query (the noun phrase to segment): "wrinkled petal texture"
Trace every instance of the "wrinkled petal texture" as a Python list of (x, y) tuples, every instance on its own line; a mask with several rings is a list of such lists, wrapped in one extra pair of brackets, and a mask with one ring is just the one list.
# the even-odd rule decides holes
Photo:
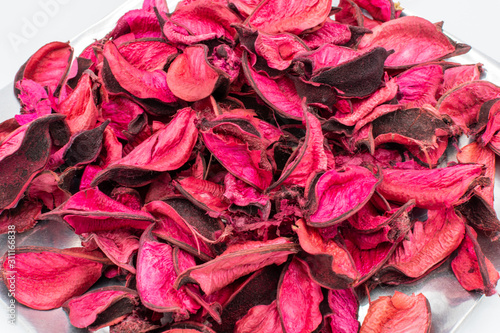
[(175, 170), (184, 164), (188, 159), (197, 139), (198, 131), (195, 125), (196, 113), (190, 108), (180, 109), (172, 121), (166, 126), (159, 130), (153, 135), (139, 145), (125, 157), (111, 164), (111, 166), (134, 166), (149, 170), (162, 171)]
[(297, 35), (304, 31), (315, 27), (323, 22), (328, 16), (331, 8), (332, 0), (314, 0), (298, 1), (276, 0), (267, 0), (261, 2), (247, 20), (250, 25), (259, 30), (270, 34), (274, 34), (282, 32), (289, 32)]
[(105, 65), (107, 65), (111, 74), (121, 87), (135, 97), (142, 99), (156, 99), (165, 103), (171, 103), (176, 102), (176, 98), (172, 93), (167, 83), (167, 73), (160, 69), (149, 71), (137, 68), (130, 64), (122, 55), (113, 41), (105, 43), (103, 55), (105, 59)]
[(423, 275), (434, 266), (449, 256), (460, 244), (464, 236), (465, 230), (465, 223), (464, 219), (459, 217), (451, 209), (447, 210), (430, 210), (428, 220), (424, 223), (420, 222), (416, 222), (413, 229), (408, 235), (407, 240), (403, 240), (387, 263), (387, 266), (395, 268), (407, 276), (416, 278)]
[(240, 277), (272, 264), (280, 265), (286, 261), (288, 256), (298, 251), (297, 246), (284, 238), (278, 238), (274, 240), (265, 242), (248, 242), (241, 246), (237, 246), (227, 250), (216, 258), (204, 264), (196, 266), (185, 271), (180, 274), (175, 284), (177, 288), (187, 282), (194, 282), (198, 283), (203, 291), (209, 295), (229, 284)]
[(125, 303), (131, 303), (133, 306), (136, 302), (137, 293), (133, 290), (122, 287), (108, 287), (109, 289), (94, 291), (85, 294), (80, 297), (73, 298), (64, 304), (64, 309), (68, 312), (68, 316), (72, 325), (79, 328), (85, 328), (93, 324), (106, 309), (120, 302), (122, 312), (131, 312), (132, 308)]
[(200, 100), (212, 94), (219, 79), (219, 74), (208, 62), (206, 58), (207, 46), (192, 46), (185, 49), (183, 54), (178, 55), (169, 68), (166, 76), (168, 85), (175, 96), (186, 101), (191, 102)]
[(235, 329), (234, 333), (257, 333), (278, 332), (282, 332), (281, 324), (277, 307), (276, 301), (274, 301), (268, 305), (260, 305), (252, 307), (248, 313), (242, 318), (236, 322)]
[(319, 179), (314, 189), (314, 195), (317, 202), (315, 210), (311, 212), (310, 219), (310, 224), (315, 226), (328, 225), (332, 223), (339, 222), (346, 218), (362, 207), (369, 199), (373, 193), (379, 181), (369, 170), (363, 167), (351, 166), (342, 171), (331, 170), (324, 173)]
[(359, 332), (364, 333), (378, 332), (383, 333), (425, 333), (429, 331), (431, 323), (431, 317), (430, 306), (426, 297), (422, 294), (408, 296), (396, 290), (393, 296), (382, 296), (371, 303), (366, 316)]
[[(15, 294), (16, 300), (25, 305), (38, 310), (48, 310), (60, 307), (69, 298), (80, 295), (90, 288), (101, 276), (103, 264), (92, 260), (90, 255), (81, 257), (81, 251), (50, 249), (43, 249), (18, 248), (15, 257), (15, 273), (16, 287)], [(4, 260), (2, 267), (2, 276), (8, 286), (7, 278), (11, 278), (9, 260)]]
[(322, 320), (322, 316), (318, 306), (324, 298), (320, 286), (313, 281), (308, 275), (306, 265), (303, 261), (295, 257), (290, 263), (282, 276), (278, 291), (277, 301), (278, 309), (285, 333), (301, 333), (312, 332), (318, 327)]
[[(450, 207), (458, 201), (466, 192), (474, 181), (483, 174), (483, 169), (481, 165), (473, 164), (464, 164), (435, 169), (413, 170), (383, 169), (383, 179), (377, 190), (388, 200), (403, 203), (407, 202), (411, 199), (415, 200), (418, 207), (429, 209), (437, 209), (446, 207)], [(413, 191), (407, 191), (409, 187)]]
[[(142, 237), (137, 259), (137, 290), (144, 305), (153, 310), (159, 312), (179, 312), (184, 313), (189, 312), (194, 313), (200, 306), (186, 293), (185, 288), (174, 290), (173, 285), (177, 277), (174, 267), (174, 263), (173, 250), (171, 245), (155, 241), (150, 234), (150, 230), (146, 230)], [(194, 258), (191, 263), (194, 265)]]
[(359, 50), (381, 46), (388, 50), (396, 50), (393, 54), (388, 57), (385, 63), (385, 67), (404, 67), (442, 59), (448, 56), (454, 52), (456, 48), (442, 32), (432, 23), (420, 17), (407, 16), (392, 20), (374, 28), (372, 34), (366, 34), (361, 40), (359, 46)]

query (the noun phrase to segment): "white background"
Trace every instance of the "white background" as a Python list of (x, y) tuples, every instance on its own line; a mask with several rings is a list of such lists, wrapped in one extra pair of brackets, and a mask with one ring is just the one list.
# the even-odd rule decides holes
[[(41, 46), (51, 41), (72, 41), (74, 37), (103, 18), (117, 7), (128, 1), (122, 0), (37, 0), (7, 1), (3, 0), (0, 6), (0, 100), (4, 101), (3, 96), (11, 91), (11, 83), (18, 68)], [(423, 17), (433, 22), (444, 21), (444, 29), (452, 35), (495, 60), (500, 62), (500, 26), (498, 22), (500, 5), (494, 0), (401, 0), (401, 5), (413, 14)], [(493, 333), (500, 332), (500, 297), (494, 296), (483, 300), (472, 312), (457, 332), (464, 333), (472, 332)], [(18, 110), (14, 107), (3, 104), (0, 107), (0, 119), (11, 118)]]

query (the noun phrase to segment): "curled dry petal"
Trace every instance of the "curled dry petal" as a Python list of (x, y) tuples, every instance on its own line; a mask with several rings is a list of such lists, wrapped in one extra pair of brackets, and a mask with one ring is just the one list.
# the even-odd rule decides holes
[(50, 127), (54, 122), (61, 122), (64, 116), (60, 115), (48, 115), (37, 119), (30, 123), (20, 128), (0, 145), (0, 179), (0, 210), (7, 209), (14, 207), (23, 195), (32, 179), (46, 166), (52, 146)]
[(98, 184), (103, 181), (112, 179), (125, 185), (134, 186), (134, 179), (139, 180), (141, 185), (141, 175), (144, 175), (145, 181), (152, 179), (156, 175), (151, 171), (165, 171), (174, 170), (182, 166), (190, 158), (191, 152), (197, 140), (198, 132), (195, 124), (196, 114), (191, 108), (185, 108), (178, 111), (175, 117), (165, 126), (152, 135), (136, 147), (127, 155), (121, 159), (115, 161), (97, 175), (94, 179), (92, 185)]
[(14, 225), (16, 233), (21, 233), (31, 229), (36, 225), (38, 216), (41, 214), (42, 208), (42, 203), (38, 201), (25, 200), (21, 200), (16, 207), (9, 209), (3, 210), (0, 214), (0, 234), (7, 234), (10, 229), (11, 231)]
[(27, 196), (35, 201), (37, 199), (42, 201), (45, 206), (49, 209), (53, 209), (69, 199), (71, 195), (69, 192), (62, 189), (59, 186), (60, 177), (55, 173), (51, 171), (46, 170), (33, 179), (27, 191)]
[(269, 265), (274, 264), (280, 265), (287, 260), (288, 255), (298, 252), (298, 246), (284, 238), (279, 238), (269, 241), (252, 241), (236, 246), (230, 247), (218, 257), (204, 264), (193, 267), (181, 273), (176, 280), (174, 287), (179, 288), (187, 283), (197, 283), (205, 293), (209, 295), (241, 277), (252, 272)]
[(330, 13), (332, 1), (328, 0), (287, 1), (283, 0), (266, 0), (261, 2), (248, 18), (246, 22), (252, 27), (264, 32), (271, 34), (283, 32), (289, 32), (297, 35), (307, 30), (314, 28), (324, 22)]
[(291, 155), (285, 166), (279, 179), (268, 188), (271, 189), (279, 185), (297, 185), (302, 187), (306, 187), (306, 182), (311, 175), (317, 172), (326, 171), (327, 167), (327, 156), (324, 147), (324, 139), (320, 122), (316, 116), (306, 111), (304, 114), (304, 120), (306, 127), (306, 135), (303, 142), (296, 151), (296, 153)]
[(50, 212), (44, 214), (41, 218), (62, 218), (79, 234), (97, 231), (107, 231), (125, 227), (129, 227), (142, 230), (148, 227), (154, 220), (152, 216), (146, 212), (133, 209), (111, 198), (100, 191), (96, 188), (89, 188), (74, 195), (63, 204)]
[(242, 22), (238, 16), (231, 10), (227, 6), (225, 1), (199, 0), (177, 7), (170, 17), (172, 21), (182, 26), (194, 36), (208, 36), (200, 40), (216, 39), (220, 38), (229, 41), (233, 41), (235, 37), (236, 32), (232, 25)]
[(308, 224), (315, 227), (324, 227), (339, 223), (358, 211), (371, 197), (381, 180), (376, 177), (367, 168), (356, 166), (348, 166), (341, 170), (330, 170), (326, 172), (318, 174), (312, 182), (308, 191), (309, 209), (309, 217)]
[(14, 278), (16, 282), (15, 299), (21, 303), (36, 310), (49, 310), (62, 306), (69, 298), (80, 295), (89, 289), (101, 276), (104, 266), (109, 262), (98, 253), (94, 252), (87, 252), (82, 248), (73, 248), (61, 250), (53, 248), (31, 247), (21, 247), (16, 249), (15, 260), (15, 274), (11, 266), (11, 258), (5, 254), (2, 260), (1, 272), (3, 280), (6, 285), (10, 284), (9, 279)]
[(242, 68), (249, 83), (262, 100), (282, 116), (294, 119), (302, 119), (303, 111), (301, 104), (301, 99), (297, 93), (295, 86), (292, 80), (284, 76), (279, 78), (273, 79), (269, 78), (267, 75), (259, 74), (250, 63), (248, 59), (248, 55), (245, 50), (242, 60)]
[(479, 291), (485, 293), (488, 297), (497, 293), (495, 289), (500, 276), (498, 272), (488, 258), (483, 253), (480, 246), (477, 241), (477, 236), (475, 232), (470, 226), (466, 226), (466, 234), (464, 239), (459, 248), (457, 256), (452, 260), (451, 267), (455, 275), (463, 288), (469, 291)]
[(408, 296), (396, 290), (393, 296), (382, 296), (370, 303), (369, 309), (360, 329), (360, 333), (378, 332), (383, 333), (393, 333), (406, 332), (425, 333), (429, 332), (431, 325), (431, 314), (429, 302), (423, 294), (414, 295)]
[(93, 81), (89, 74), (84, 73), (78, 82), (77, 86), (71, 93), (59, 106), (59, 112), (66, 115), (66, 120), (72, 134), (78, 133), (85, 130), (89, 130), (94, 128), (98, 117), (98, 110), (95, 103), (94, 96)]
[(154, 99), (166, 103), (174, 103), (177, 99), (172, 93), (167, 83), (167, 73), (160, 69), (156, 69), (151, 71), (139, 69), (135, 67), (126, 60), (113, 41), (108, 41), (104, 46), (103, 54), (104, 58), (102, 73), (105, 86), (112, 92), (118, 93), (124, 91), (139, 99)]
[(153, 201), (144, 206), (146, 210), (156, 217), (157, 221), (153, 230), (152, 231), (153, 235), (168, 242), (169, 243), (199, 258), (204, 261), (210, 261), (213, 257), (213, 250), (207, 245), (203, 239), (197, 239), (198, 235), (191, 230), (184, 220), (180, 218), (172, 212), (172, 207), (163, 201)]
[(398, 95), (398, 102), (405, 105), (405, 108), (419, 107), (428, 104), (435, 106), (437, 103), (436, 97), (440, 89), (444, 79), (444, 75), (442, 66), (438, 64), (431, 64), (429, 65), (415, 66), (397, 76), (396, 81), (399, 88)]
[(360, 325), (357, 319), (358, 315), (358, 308), (359, 304), (357, 296), (353, 289), (342, 289), (338, 290), (328, 290), (328, 304), (333, 314), (324, 317), (330, 323), (330, 327), (333, 333), (357, 333)]
[(297, 227), (295, 230), (299, 238), (301, 249), (311, 255), (304, 258), (308, 266), (312, 278), (319, 284), (326, 288), (333, 289), (342, 289), (351, 287), (359, 279), (359, 274), (356, 269), (355, 264), (349, 252), (334, 239), (325, 240), (318, 231), (318, 229), (307, 226), (301, 218), (296, 223)]
[(50, 95), (58, 97), (65, 82), (65, 80), (70, 68), (73, 55), (73, 48), (67, 43), (57, 42), (53, 42), (45, 45), (29, 58), (27, 62), (23, 65), (17, 73), (15, 80), (16, 82), (22, 79), (28, 79), (33, 81), (48, 89)]
[(207, 60), (208, 47), (204, 45), (197, 45), (187, 47), (182, 54), (178, 55), (169, 67), (166, 77), (166, 81), (172, 92), (175, 96), (186, 101), (191, 102), (197, 101), (211, 95), (220, 83), (222, 73), (214, 68)]
[(259, 132), (257, 132), (253, 126), (245, 126), (245, 122), (205, 122), (202, 127), (201, 132), (205, 145), (210, 151), (228, 171), (238, 178), (255, 187), (261, 190), (265, 190), (270, 184), (272, 180), (272, 168), (265, 153), (265, 147)]
[(333, 67), (327, 67), (322, 69), (319, 73), (314, 75), (311, 79), (313, 82), (327, 84), (336, 88), (339, 94), (349, 97), (365, 97), (375, 92), (380, 87), (384, 73), (384, 63), (393, 51), (388, 51), (382, 47), (376, 47), (362, 54), (357, 57)]
[(277, 303), (277, 307), (280, 318), (282, 324), (283, 332), (288, 333), (304, 333), (314, 331), (322, 321), (322, 315), (320, 311), (320, 304), (324, 298), (320, 286), (313, 281), (309, 276), (307, 266), (301, 259), (294, 257), (288, 265), (284, 269), (278, 286)]
[(333, 45), (342, 45), (346, 44), (351, 40), (352, 36), (351, 30), (348, 25), (337, 22), (332, 20), (328, 18), (321, 27), (321, 28), (310, 33), (305, 33), (301, 36), (304, 41), (309, 48), (314, 49), (322, 46)]
[[(385, 169), (382, 171), (383, 179), (377, 190), (388, 200), (403, 203), (411, 199), (415, 200), (418, 207), (429, 209), (436, 209), (450, 207), (459, 202), (459, 200), (466, 192), (482, 182), (481, 177), (484, 173), (483, 166), (476, 164), (459, 164), (457, 165), (435, 169), (413, 170)], [(409, 187), (413, 191), (406, 191)]]
[(259, 305), (252, 307), (248, 313), (242, 318), (236, 322), (235, 329), (234, 333), (253, 333), (282, 332), (279, 314), (277, 308), (276, 300), (271, 303), (272, 304), (266, 305)]
[(114, 29), (109, 34), (112, 38), (116, 39), (124, 35), (130, 34), (132, 38), (157, 38), (161, 37), (161, 30), (156, 16), (154, 12), (142, 9), (135, 9), (127, 12), (119, 19)]
[(229, 205), (228, 201), (224, 196), (224, 187), (215, 183), (205, 180), (192, 177), (187, 177), (174, 182), (174, 184), (178, 190), (182, 193), (192, 202), (199, 207), (208, 211), (218, 212), (222, 212), (228, 209)]
[(177, 55), (177, 48), (161, 39), (136, 39), (118, 45), (119, 52), (131, 65), (140, 70), (146, 70), (150, 71), (164, 68), (169, 61)]
[(457, 153), (457, 158), (458, 162), (464, 164), (468, 163), (472, 163), (481, 164), (485, 166), (485, 171), (484, 176), (489, 178), (491, 180), (491, 184), (488, 187), (477, 189), (478, 194), (479, 194), (487, 201), (489, 205), (493, 207), (494, 193), (495, 169), (495, 155), (493, 151), (487, 147), (481, 146), (478, 142), (473, 142), (460, 149), (462, 150)]
[(376, 20), (384, 22), (395, 19), (395, 10), (394, 3), (390, 0), (353, 0), (358, 6), (364, 9)]
[[(396, 51), (388, 57), (385, 63), (385, 67), (396, 68), (406, 68), (417, 64), (421, 64), (427, 62), (440, 60), (451, 56), (465, 53), (471, 48), (467, 45), (454, 43), (435, 26), (435, 25), (423, 18), (411, 16), (405, 16), (384, 23), (374, 28), (372, 34), (367, 34), (362, 38), (358, 47), (361, 50), (376, 47), (382, 47), (388, 50)], [(401, 40), (408, 41), (402, 44)]]
[(19, 92), (17, 96), (21, 105), (21, 115), (15, 115), (15, 118), (19, 125), (23, 125), (41, 116), (50, 114), (52, 110), (50, 100), (47, 92), (41, 84), (29, 79), (23, 79), (16, 82), (15, 87)]
[[(173, 288), (177, 275), (174, 266), (174, 262), (173, 249), (171, 245), (159, 242), (155, 239), (151, 233), (153, 226), (145, 230), (141, 237), (139, 250), (137, 258), (137, 290), (143, 304), (147, 307), (158, 312), (172, 312), (183, 319), (188, 318), (189, 313), (195, 313), (200, 307), (188, 294), (185, 287), (177, 288), (177, 290)], [(191, 265), (195, 264), (194, 260), (191, 256)]]
[(408, 147), (414, 145), (418, 146), (424, 153), (429, 149), (437, 147), (438, 137), (446, 136), (451, 134), (452, 129), (436, 111), (432, 108), (414, 108), (401, 110), (398, 108), (391, 107), (378, 113), (378, 117), (372, 122), (373, 128), (372, 132), (375, 146), (378, 146), (384, 143), (391, 142), (402, 144)]
[(117, 266), (127, 270), (135, 275), (136, 270), (133, 264), (134, 257), (139, 247), (139, 238), (133, 233), (133, 229), (122, 228), (120, 229), (109, 231), (97, 231), (92, 233), (81, 242), (87, 243), (94, 242), (109, 259)]
[(452, 209), (445, 209), (441, 210), (431, 210), (428, 214), (428, 219), (425, 223), (417, 221), (407, 237), (398, 247), (382, 271), (381, 274), (387, 269), (391, 270), (395, 269), (408, 277), (417, 278), (424, 275), (436, 265), (443, 261), (454, 251), (458, 248), (464, 236), (465, 230), (465, 222), (463, 218), (458, 216)]
[(132, 311), (137, 305), (138, 294), (135, 290), (119, 286), (103, 287), (86, 293), (81, 296), (72, 298), (64, 303), (63, 308), (67, 313), (72, 325), (79, 328), (84, 328), (88, 327), (93, 330), (108, 326), (119, 322)]
[(469, 127), (477, 121), (479, 112), (482, 104), (490, 100), (500, 97), (500, 87), (486, 81), (472, 81), (460, 85), (449, 91), (440, 98), (436, 106), (436, 107), (441, 114), (448, 115), (463, 133), (467, 134), (471, 133)]
[(275, 69), (284, 70), (289, 67), (295, 55), (300, 52), (306, 52), (310, 49), (298, 37), (291, 34), (285, 34), (285, 33), (274, 35), (268, 35), (260, 32), (255, 41), (255, 49), (256, 53), (266, 59), (268, 66)]
[(482, 72), (483, 73), (482, 64), (478, 64), (472, 65), (464, 65), (448, 68), (445, 70), (443, 80), (442, 86), (439, 92), (438, 91), (438, 96), (442, 96), (447, 92), (462, 84), (466, 82), (479, 80)]

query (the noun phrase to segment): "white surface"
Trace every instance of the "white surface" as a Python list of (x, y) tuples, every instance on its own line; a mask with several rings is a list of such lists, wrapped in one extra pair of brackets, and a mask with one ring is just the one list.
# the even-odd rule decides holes
[[(101, 19), (118, 6), (126, 2), (125, 0), (40, 0), (4, 1), (0, 5), (0, 89), (10, 85), (18, 68), (41, 46), (51, 41), (70, 41), (81, 32)], [(477, 0), (473, 2), (464, 0), (401, 0), (401, 5), (416, 15), (421, 16), (433, 22), (444, 21), (444, 29), (471, 46), (476, 50), (489, 56), (500, 63), (500, 26), (498, 22), (500, 4), (491, 0)], [(454, 333), (466, 333), (470, 332), (495, 333), (500, 332), (500, 299), (498, 295), (482, 300), (458, 329)], [(1, 116), (7, 113), (14, 115), (18, 110), (6, 110), (4, 105), (0, 105)], [(0, 325), (2, 333), (6, 328), (3, 321)]]

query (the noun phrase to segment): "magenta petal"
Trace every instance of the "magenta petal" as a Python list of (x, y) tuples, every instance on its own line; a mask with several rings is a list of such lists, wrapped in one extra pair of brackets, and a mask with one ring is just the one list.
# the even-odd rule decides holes
[(323, 299), (322, 288), (310, 278), (307, 272), (307, 265), (300, 259), (294, 257), (287, 267), (286, 266), (282, 274), (278, 288), (277, 302), (277, 306), (281, 321), (285, 332), (290, 333), (312, 332), (317, 328), (322, 321), (322, 315), (320, 311), (319, 306)]
[(333, 170), (328, 171), (320, 176), (314, 184), (314, 188), (309, 191), (309, 200), (311, 200), (310, 217), (310, 225), (318, 227), (323, 227), (338, 223), (353, 214), (363, 206), (372, 196), (380, 180), (376, 177), (367, 169), (363, 167), (351, 166), (339, 171)]
[[(147, 307), (158, 312), (172, 312), (180, 318), (187, 318), (190, 313), (194, 313), (200, 307), (186, 292), (186, 287), (182, 287), (177, 290), (173, 288), (177, 275), (174, 266), (174, 262), (173, 249), (171, 245), (159, 242), (152, 236), (151, 232), (153, 225), (142, 234), (137, 260), (137, 289), (142, 302)], [(191, 265), (195, 265), (194, 259), (191, 256)]]

